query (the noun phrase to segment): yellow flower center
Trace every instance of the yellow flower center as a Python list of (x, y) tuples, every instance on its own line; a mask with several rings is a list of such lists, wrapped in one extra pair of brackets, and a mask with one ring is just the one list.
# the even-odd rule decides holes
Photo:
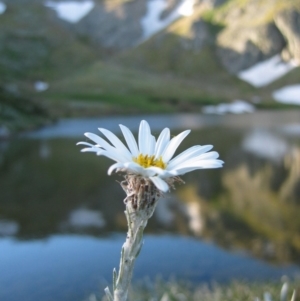
[(157, 159), (155, 159), (155, 156), (152, 156), (140, 154), (138, 156), (133, 158), (133, 161), (145, 168), (153, 166), (158, 167), (164, 169), (166, 168), (166, 164), (163, 161), (161, 156)]

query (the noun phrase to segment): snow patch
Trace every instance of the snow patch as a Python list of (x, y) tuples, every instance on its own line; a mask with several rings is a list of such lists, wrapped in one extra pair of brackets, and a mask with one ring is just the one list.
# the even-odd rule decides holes
[(245, 101), (241, 100), (237, 100), (229, 104), (225, 103), (217, 105), (213, 105), (205, 106), (201, 111), (205, 114), (215, 114), (222, 115), (228, 113), (238, 114), (247, 113), (251, 113), (255, 111), (255, 107), (249, 103)]
[(195, 0), (184, 0), (169, 16), (162, 20), (160, 17), (162, 13), (167, 7), (167, 0), (148, 0), (147, 5), (147, 12), (145, 16), (141, 20), (141, 25), (143, 29), (143, 40), (147, 39), (154, 34), (161, 30), (165, 28), (178, 18), (182, 16), (189, 16), (193, 14), (193, 8)]
[(12, 220), (0, 220), (0, 236), (12, 236), (17, 234), (19, 230), (19, 224), (16, 222)]
[(251, 84), (256, 87), (260, 87), (265, 86), (276, 80), (284, 75), (299, 65), (294, 61), (287, 62), (283, 62), (279, 54), (269, 59), (259, 63), (249, 68), (238, 73), (238, 77), (243, 80)]
[(189, 221), (188, 223), (190, 228), (194, 233), (198, 235), (202, 234), (204, 226), (204, 221), (202, 216), (201, 215), (201, 206), (197, 201), (193, 201), (186, 204), (186, 211), (189, 217)]
[(263, 158), (268, 159), (275, 162), (280, 162), (285, 156), (288, 152), (290, 148), (286, 141), (268, 131), (257, 130), (253, 132), (246, 136), (242, 143), (242, 148), (247, 151), (254, 154), (259, 157)]
[(293, 104), (300, 105), (300, 85), (291, 85), (282, 88), (273, 92), (273, 98), (277, 101), (281, 103), (289, 104)]
[(178, 11), (179, 15), (184, 16), (191, 16), (193, 14), (194, 10), (194, 0), (186, 0), (185, 2), (184, 0), (178, 8)]
[(67, 224), (72, 227), (79, 228), (88, 228), (90, 227), (103, 228), (106, 224), (104, 219), (100, 211), (93, 210), (82, 208), (80, 208), (75, 210), (70, 214), (69, 219)]
[(286, 125), (279, 128), (280, 132), (281, 132), (285, 135), (289, 136), (293, 136), (300, 137), (300, 124), (288, 124), (290, 125)]
[(0, 14), (3, 14), (6, 10), (7, 6), (6, 8), (6, 4), (0, 1)]
[(170, 226), (173, 224), (174, 224), (175, 215), (172, 209), (172, 206), (174, 206), (173, 199), (166, 199), (165, 198), (166, 202), (159, 202), (157, 203), (157, 207), (154, 214), (159, 223), (165, 226)]
[(49, 84), (45, 82), (41, 81), (36, 81), (34, 84), (34, 89), (38, 92), (42, 92), (48, 89), (49, 88)]
[(47, 141), (49, 140), (41, 140), (41, 142), (39, 148), (39, 154), (40, 158), (45, 159), (46, 159), (50, 158), (51, 154), (51, 149)]
[(82, 2), (73, 1), (59, 2), (47, 1), (44, 6), (51, 8), (55, 10), (59, 18), (71, 23), (76, 23), (78, 22), (90, 12), (94, 7), (94, 2), (90, 0), (80, 1)]

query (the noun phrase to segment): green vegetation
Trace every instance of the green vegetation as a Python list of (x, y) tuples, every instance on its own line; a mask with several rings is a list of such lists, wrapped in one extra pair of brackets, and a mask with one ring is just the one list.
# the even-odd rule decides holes
[(159, 74), (151, 73), (140, 70), (131, 69), (113, 64), (108, 64), (99, 62), (91, 66), (79, 71), (71, 77), (53, 83), (50, 90), (44, 93), (44, 97), (48, 99), (60, 101), (64, 99), (68, 101), (73, 101), (89, 103), (98, 103), (102, 109), (115, 107), (117, 111), (118, 108), (129, 112), (174, 112), (179, 108), (186, 111), (190, 111), (196, 108), (200, 112), (200, 105), (205, 104), (219, 103), (220, 95), (214, 97), (200, 88), (198, 83), (177, 77), (169, 76), (166, 74)]

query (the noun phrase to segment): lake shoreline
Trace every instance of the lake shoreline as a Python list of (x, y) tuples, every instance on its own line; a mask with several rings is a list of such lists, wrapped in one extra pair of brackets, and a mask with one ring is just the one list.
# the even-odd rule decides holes
[(84, 132), (96, 130), (100, 126), (108, 129), (116, 133), (120, 133), (119, 124), (123, 124), (129, 127), (132, 131), (136, 130), (139, 122), (143, 119), (148, 121), (154, 131), (159, 131), (166, 126), (172, 130), (181, 130), (185, 128), (195, 129), (220, 126), (224, 127), (241, 129), (246, 128), (274, 128), (274, 123), (279, 128), (299, 123), (299, 111), (293, 110), (259, 110), (252, 113), (240, 114), (211, 115), (200, 113), (190, 113), (156, 114), (124, 115), (115, 115), (86, 118), (62, 118), (51, 124), (29, 132), (22, 133), (20, 137), (35, 138), (46, 138), (81, 137)]

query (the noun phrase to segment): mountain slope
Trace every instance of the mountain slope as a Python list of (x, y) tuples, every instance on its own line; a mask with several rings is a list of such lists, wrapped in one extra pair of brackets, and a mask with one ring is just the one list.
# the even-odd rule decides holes
[[(201, 111), (201, 105), (241, 99), (251, 100), (262, 99), (261, 107), (273, 105), (272, 90), (287, 84), (299, 83), (299, 67), (269, 86), (257, 89), (238, 79), (236, 75), (239, 71), (276, 54), (281, 54), (284, 59), (299, 59), (300, 35), (298, 23), (300, 19), (300, 5), (298, 0), (288, 0), (284, 2), (277, 0), (226, 0), (194, 1), (193, 13), (177, 19), (170, 25), (144, 41), (145, 29), (141, 21), (149, 12), (149, 3), (143, 0), (117, 1), (95, 0), (93, 10), (76, 23), (71, 23), (61, 19), (53, 8), (45, 7), (45, 2), (36, 0), (12, 0), (7, 3), (7, 10), (0, 17), (0, 85), (16, 96), (20, 94), (36, 99), (43, 104), (56, 116), (83, 116), (113, 113), (194, 111)], [(175, 13), (181, 0), (157, 0), (158, 5), (165, 5), (155, 22), (162, 24)], [(38, 94), (34, 87), (34, 82), (39, 80), (45, 81), (51, 84), (49, 90)]]

